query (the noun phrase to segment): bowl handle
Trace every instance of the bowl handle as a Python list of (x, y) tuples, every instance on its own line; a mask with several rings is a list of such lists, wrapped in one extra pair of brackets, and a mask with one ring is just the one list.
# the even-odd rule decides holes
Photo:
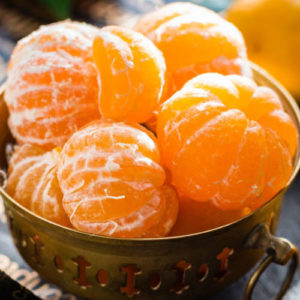
[(265, 224), (261, 224), (256, 226), (249, 236), (245, 244), (245, 248), (252, 249), (262, 249), (266, 251), (267, 256), (262, 260), (257, 268), (251, 276), (248, 282), (244, 295), (244, 300), (250, 300), (257, 282), (262, 274), (272, 262), (277, 264), (285, 265), (290, 262), (289, 268), (285, 279), (283, 283), (279, 292), (274, 299), (279, 300), (284, 296), (290, 285), (294, 276), (296, 270), (298, 266), (298, 260), (299, 256), (297, 247), (286, 239), (278, 237), (273, 236), (270, 232), (268, 228)]

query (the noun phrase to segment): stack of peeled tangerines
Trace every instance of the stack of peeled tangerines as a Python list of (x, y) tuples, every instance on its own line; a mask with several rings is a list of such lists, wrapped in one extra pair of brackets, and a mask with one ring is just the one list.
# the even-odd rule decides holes
[(9, 66), (5, 98), (10, 113), (9, 126), (18, 144), (9, 164), (7, 192), (21, 204), (48, 220), (89, 233), (119, 237), (159, 237), (192, 233), (214, 228), (239, 219), (261, 206), (285, 186), (292, 172), (292, 159), (298, 145), (298, 132), (275, 92), (266, 87), (257, 86), (252, 79), (243, 38), (237, 28), (208, 9), (188, 3), (173, 3), (142, 17), (133, 30), (115, 26), (99, 28), (82, 23), (67, 21), (44, 26), (19, 42), (12, 55)]

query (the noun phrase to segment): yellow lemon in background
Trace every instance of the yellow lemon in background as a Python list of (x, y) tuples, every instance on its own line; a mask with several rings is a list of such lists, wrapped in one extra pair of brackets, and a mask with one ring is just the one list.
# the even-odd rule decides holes
[(280, 81), (300, 100), (300, 0), (235, 0), (226, 13), (227, 19), (235, 24), (242, 32), (245, 38), (248, 49), (248, 54), (250, 59), (267, 70)]

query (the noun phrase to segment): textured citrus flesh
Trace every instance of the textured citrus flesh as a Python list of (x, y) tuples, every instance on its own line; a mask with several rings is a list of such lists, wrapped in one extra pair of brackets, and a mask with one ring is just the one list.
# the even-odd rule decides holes
[(9, 63), (8, 77), (5, 95), (5, 100), (10, 111), (9, 124), (12, 133), (19, 144), (30, 143), (48, 149), (63, 145), (66, 140), (80, 127), (91, 121), (100, 117), (98, 106), (98, 92), (99, 92), (96, 69), (92, 60), (92, 47), (93, 39), (100, 30), (95, 27), (82, 23), (67, 21), (44, 26), (18, 42), (14, 50)]
[(139, 33), (131, 30), (115, 26), (108, 26), (103, 28), (94, 40), (93, 49), (93, 56), (98, 70), (101, 89), (99, 101), (100, 111), (104, 117), (118, 121), (130, 121), (142, 123), (148, 120), (152, 115), (153, 110), (157, 107), (163, 95), (165, 86), (166, 76), (165, 72), (166, 68), (164, 59), (162, 54), (155, 46), (152, 42)]
[(174, 236), (184, 235), (189, 234), (201, 232), (212, 229), (229, 224), (240, 219), (244, 217), (252, 211), (248, 208), (241, 210), (231, 210), (225, 211), (215, 207), (212, 203), (208, 202), (201, 202), (197, 201), (187, 198), (180, 198), (179, 203), (179, 212), (177, 220), (174, 226), (169, 235)]
[(179, 207), (179, 204), (177, 195), (174, 189), (167, 185), (166, 185), (162, 187), (162, 191), (166, 202), (165, 209), (162, 216), (161, 217), (158, 222), (143, 233), (142, 237), (147, 238), (154, 238), (163, 237), (169, 234), (169, 233), (173, 227), (177, 219)]
[(242, 35), (235, 26), (228, 22), (212, 11), (203, 7), (188, 3), (173, 3), (151, 12), (140, 19), (135, 26), (134, 29), (142, 33), (153, 41), (156, 46), (163, 52), (166, 61), (167, 69), (174, 81), (177, 91), (188, 80), (202, 73), (213, 72), (217, 72), (223, 74), (250, 74), (250, 70), (248, 65), (245, 44)]
[(298, 144), (298, 133), (292, 120), (284, 110), (276, 93), (265, 87), (259, 87), (250, 79), (236, 75), (222, 75), (214, 73), (200, 75), (186, 83), (184, 87), (163, 104), (158, 116), (158, 139), (162, 156), (162, 162), (170, 172), (172, 182), (178, 191), (185, 196), (198, 201), (212, 201), (216, 207), (226, 210), (236, 210), (247, 206), (256, 208), (269, 199), (285, 186), (292, 172), (292, 160)]
[(149, 197), (149, 201), (138, 210), (126, 216), (103, 222), (96, 222), (92, 223), (89, 221), (82, 221), (76, 220), (74, 224), (76, 228), (82, 231), (100, 235), (127, 238), (135, 238), (139, 237), (148, 238), (153, 238), (166, 236), (172, 228), (177, 218), (178, 210), (178, 200), (175, 191), (169, 186), (165, 185), (158, 189), (153, 189), (148, 192), (147, 197)]
[(73, 225), (78, 229), (82, 231), (100, 235), (111, 236), (115, 237), (130, 238), (141, 237), (144, 232), (160, 220), (165, 210), (166, 202), (164, 197), (159, 189), (153, 189), (146, 193), (146, 196), (149, 200), (138, 210), (125, 216), (113, 219), (108, 221), (98, 222), (83, 221), (77, 218), (73, 221)]
[[(58, 171), (59, 182), (63, 193), (63, 205), (72, 223), (77, 229), (95, 233), (126, 237), (133, 237), (148, 229), (151, 225), (156, 224), (162, 213), (165, 203), (163, 195), (160, 190), (165, 180), (165, 173), (160, 164), (160, 156), (155, 137), (143, 127), (136, 124), (115, 123), (107, 121), (95, 121), (75, 133), (64, 146), (60, 156)], [(108, 227), (100, 223), (106, 223)]]
[(9, 163), (9, 175), (7, 185), (7, 190), (8, 194), (22, 205), (37, 214), (53, 222), (66, 226), (71, 226), (69, 219), (63, 208), (62, 201), (62, 194), (58, 182), (56, 174), (59, 154), (59, 149), (55, 149), (50, 152), (46, 152), (42, 149), (32, 145), (26, 144), (21, 146), (18, 146)]

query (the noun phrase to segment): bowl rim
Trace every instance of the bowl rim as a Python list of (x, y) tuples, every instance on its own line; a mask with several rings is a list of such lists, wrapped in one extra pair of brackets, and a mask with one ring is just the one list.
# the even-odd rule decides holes
[[(300, 168), (300, 110), (295, 100), (289, 92), (274, 78), (266, 71), (253, 62), (250, 62), (251, 69), (262, 78), (267, 81), (276, 92), (280, 92), (282, 97), (286, 100), (284, 104), (286, 106), (293, 112), (297, 127), (299, 144), (295, 155), (294, 162), (293, 171), (285, 187), (279, 191), (269, 200), (260, 207), (246, 216), (235, 221), (212, 229), (200, 232), (183, 235), (154, 238), (124, 238), (105, 236), (78, 231), (78, 230), (60, 225), (44, 218), (24, 207), (15, 200), (9, 195), (8, 195), (3, 187), (0, 187), (0, 197), (7, 199), (14, 208), (25, 214), (27, 218), (32, 218), (40, 225), (48, 227), (48, 230), (54, 231), (58, 234), (62, 233), (66, 233), (75, 238), (101, 243), (112, 243), (110, 242), (122, 243), (126, 242), (131, 244), (132, 243), (136, 245), (139, 243), (148, 243), (168, 241), (177, 241), (189, 238), (215, 235), (225, 230), (226, 231), (241, 222), (245, 222), (267, 206), (276, 198), (284, 195), (284, 194), (295, 178)], [(0, 96), (5, 90), (5, 82), (0, 88)]]

